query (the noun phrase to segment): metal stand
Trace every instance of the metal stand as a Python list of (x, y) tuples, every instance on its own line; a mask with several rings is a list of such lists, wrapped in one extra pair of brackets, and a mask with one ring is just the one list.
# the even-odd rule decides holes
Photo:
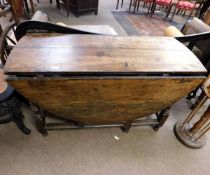
[(194, 125), (190, 124), (190, 122), (193, 118), (196, 113), (208, 99), (207, 95), (203, 91), (199, 99), (193, 107), (193, 110), (184, 122), (177, 122), (174, 128), (174, 131), (177, 138), (185, 145), (191, 148), (199, 148), (203, 147), (206, 143), (207, 139), (205, 135), (204, 135), (210, 128), (210, 104), (204, 114), (201, 117)]
[(123, 132), (128, 133), (131, 127), (136, 126), (141, 126), (148, 125), (152, 126), (155, 131), (157, 131), (164, 124), (166, 120), (169, 116), (169, 108), (162, 110), (160, 113), (156, 114), (157, 118), (157, 119), (142, 118), (135, 120), (118, 123), (108, 124), (86, 124), (82, 122), (78, 122), (69, 120), (64, 120), (64, 122), (62, 123), (46, 123), (46, 118), (48, 114), (47, 112), (35, 105), (31, 103), (30, 106), (36, 121), (36, 126), (38, 130), (43, 136), (47, 136), (48, 132), (46, 131), (54, 130), (58, 130), (77, 129), (98, 128), (102, 128), (119, 127), (121, 128)]

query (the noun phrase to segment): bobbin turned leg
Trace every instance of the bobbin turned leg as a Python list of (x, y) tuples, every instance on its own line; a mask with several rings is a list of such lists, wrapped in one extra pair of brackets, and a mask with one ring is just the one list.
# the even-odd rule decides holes
[(38, 107), (39, 106), (36, 106), (31, 103), (31, 105), (30, 103), (31, 109), (35, 118), (35, 123), (38, 130), (43, 136), (47, 136), (48, 135), (47, 131), (45, 127), (45, 124), (46, 112)]
[(154, 130), (157, 131), (158, 131), (160, 127), (162, 127), (166, 120), (168, 119), (169, 115), (170, 108), (167, 108), (161, 111), (161, 112), (156, 114), (158, 122), (160, 123), (154, 126), (153, 127)]
[(128, 133), (132, 125), (133, 121), (134, 120), (130, 121), (127, 121), (122, 128), (121, 128), (123, 132)]

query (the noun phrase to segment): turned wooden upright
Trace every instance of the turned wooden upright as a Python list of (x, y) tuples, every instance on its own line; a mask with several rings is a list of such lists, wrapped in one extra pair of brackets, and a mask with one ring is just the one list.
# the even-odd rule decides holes
[[(202, 130), (201, 134), (198, 136), (197, 140), (201, 138), (210, 128), (210, 106), (209, 104), (207, 109), (201, 117), (200, 120), (198, 120), (190, 130), (190, 132), (194, 135), (201, 130)], [(209, 98), (210, 100), (210, 74), (204, 84), (203, 89), (203, 91), (200, 97), (200, 98), (196, 104), (193, 108), (193, 111), (197, 111), (200, 106), (203, 106), (200, 104), (204, 104)]]
[(175, 133), (178, 139), (184, 144), (189, 147), (194, 148), (200, 148), (204, 146), (207, 140), (205, 136), (205, 133), (210, 130), (210, 104), (207, 104), (207, 107), (208, 106), (206, 110), (197, 122), (196, 122), (192, 127), (190, 123), (193, 119), (195, 115), (202, 106), (206, 103), (208, 103), (208, 101), (210, 98), (210, 74), (204, 83), (202, 88), (202, 92), (198, 99), (193, 107), (191, 112), (187, 118), (184, 122), (178, 122), (175, 126)]

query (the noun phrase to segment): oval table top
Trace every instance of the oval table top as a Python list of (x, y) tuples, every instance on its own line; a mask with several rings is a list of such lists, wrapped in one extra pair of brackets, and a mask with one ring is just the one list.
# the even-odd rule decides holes
[(49, 75), (87, 75), (96, 75), (100, 74), (107, 75), (125, 74), (129, 75), (133, 74), (144, 75), (163, 75), (167, 74), (174, 75), (191, 75), (198, 76), (207, 74), (207, 71), (195, 55), (181, 43), (173, 38), (167, 37), (134, 37), (112, 36), (86, 35), (72, 35), (50, 34), (34, 35), (30, 34), (23, 37), (14, 48), (8, 58), (4, 70), (5, 74), (12, 75), (31, 75), (35, 76), (40, 74)]

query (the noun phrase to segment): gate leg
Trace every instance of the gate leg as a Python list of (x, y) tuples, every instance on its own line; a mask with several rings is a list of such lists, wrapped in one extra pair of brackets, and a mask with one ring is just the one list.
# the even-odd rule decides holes
[(165, 122), (168, 118), (169, 117), (169, 113), (170, 107), (165, 109), (164, 109), (159, 113), (156, 114), (158, 122), (160, 123), (154, 126), (153, 127), (154, 130), (157, 131), (158, 131), (160, 127), (162, 127)]

